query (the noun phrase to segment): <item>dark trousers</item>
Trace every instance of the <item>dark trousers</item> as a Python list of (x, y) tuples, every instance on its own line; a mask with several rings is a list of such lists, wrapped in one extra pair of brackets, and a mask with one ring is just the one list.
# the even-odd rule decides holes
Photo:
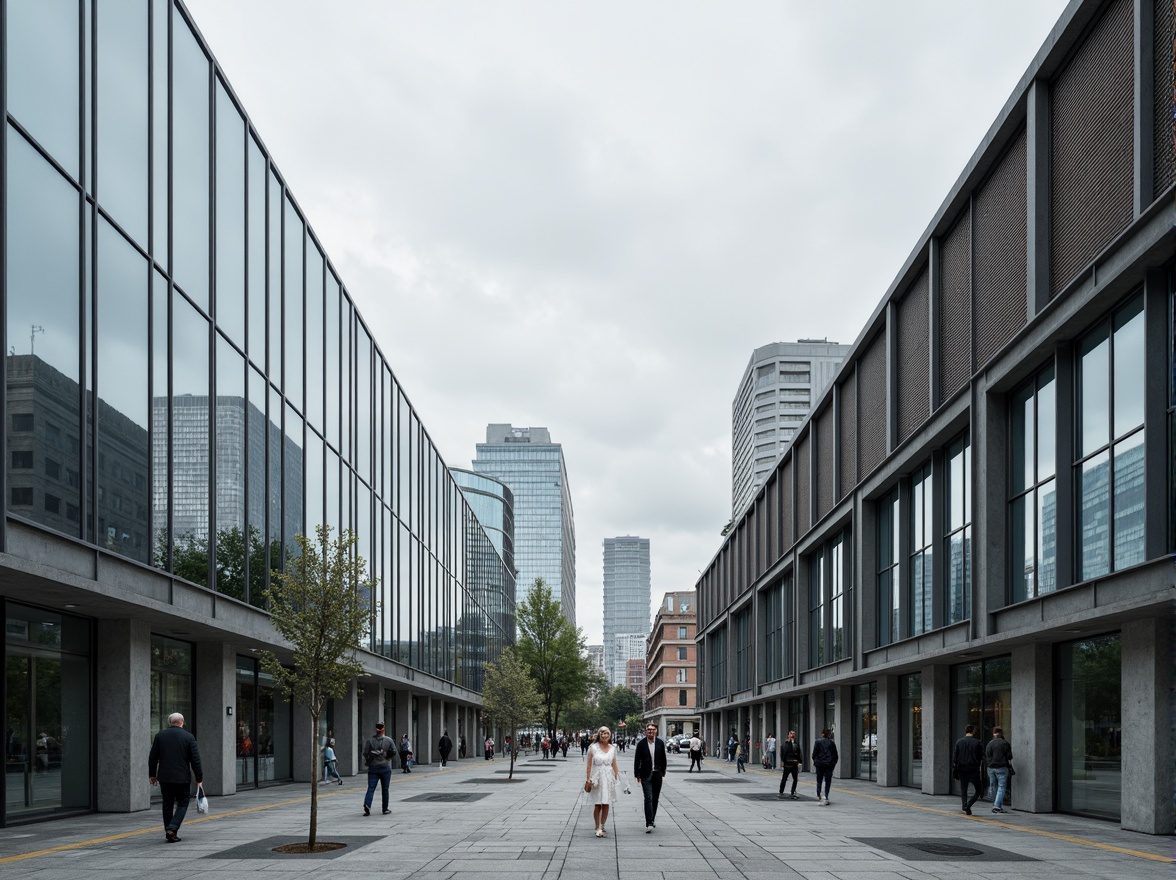
[[(824, 798), (828, 799), (829, 791), (832, 777), (833, 767), (829, 766), (816, 765), (814, 769), (816, 774), (816, 790), (818, 799)], [(823, 796), (822, 793), (822, 780), (824, 783)]]
[[(963, 809), (968, 811), (981, 796), (983, 791), (983, 783), (980, 773), (979, 768), (961, 767), (958, 772), (961, 789), (961, 801)], [(969, 787), (974, 787), (974, 793), (969, 798)]]
[(794, 764), (792, 765), (784, 764), (783, 771), (779, 791), (780, 795), (784, 793), (785, 785), (790, 776), (792, 780), (790, 794), (795, 795), (798, 782), (798, 765)]
[(159, 785), (162, 796), (162, 818), (166, 830), (176, 832), (184, 820), (190, 796), (190, 783), (168, 783), (160, 781)]
[(655, 771), (651, 777), (645, 777), (641, 781), (644, 797), (644, 805), (645, 817), (647, 826), (654, 824), (656, 817), (662, 785), (662, 776)]
[(688, 772), (692, 772), (696, 764), (700, 773), (701, 772), (702, 754), (701, 750), (697, 751), (692, 750), (689, 752), (691, 764)]
[(389, 789), (391, 774), (391, 765), (368, 769), (368, 786), (364, 801), (364, 807), (371, 808), (377, 783), (382, 787), (382, 809), (386, 812), (389, 808)]
[(450, 752), (446, 751), (441, 753), (440, 765), (443, 767), (447, 765), (448, 759)]

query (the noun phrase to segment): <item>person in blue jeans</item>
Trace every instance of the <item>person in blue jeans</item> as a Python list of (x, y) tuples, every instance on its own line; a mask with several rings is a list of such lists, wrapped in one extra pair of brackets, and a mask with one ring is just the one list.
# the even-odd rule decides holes
[(368, 770), (368, 786), (363, 805), (364, 816), (369, 816), (376, 786), (380, 784), (382, 791), (382, 814), (389, 814), (389, 790), (391, 774), (391, 756), (396, 747), (393, 741), (385, 735), (385, 725), (380, 721), (376, 724), (375, 735), (364, 744), (363, 754)]
[(993, 737), (986, 746), (985, 753), (985, 762), (988, 768), (989, 788), (995, 792), (992, 813), (1004, 813), (1003, 805), (1007, 788), (1012, 756), (1011, 746), (1003, 736), (1003, 731), (1001, 727), (993, 727)]
[(337, 758), (333, 749), (334, 739), (329, 739), (324, 747), (323, 762), (323, 782), (327, 782), (332, 774), (337, 781), (339, 785), (344, 784), (337, 768)]

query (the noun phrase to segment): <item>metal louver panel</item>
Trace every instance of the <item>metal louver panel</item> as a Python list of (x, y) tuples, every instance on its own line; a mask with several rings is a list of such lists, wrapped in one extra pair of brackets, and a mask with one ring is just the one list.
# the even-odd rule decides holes
[(807, 431), (794, 447), (795, 451), (794, 464), (796, 468), (796, 522), (798, 535), (803, 535), (811, 527), (810, 506), (810, 435)]
[(780, 556), (779, 539), (779, 491), (780, 481), (778, 472), (768, 477), (765, 512), (766, 516), (765, 529), (767, 562), (769, 566)]
[(1133, 108), (1134, 100), (1133, 5), (1131, 0), (1114, 0), (1055, 82), (1052, 95), (1052, 156), (1051, 299), (1083, 269), (1133, 219)]
[(908, 438), (930, 415), (929, 322), (929, 272), (925, 267), (897, 308), (898, 390), (898, 422), (900, 442)]
[(857, 483), (856, 467), (857, 463), (857, 410), (856, 377), (852, 372), (848, 378), (840, 387), (840, 410), (839, 414), (840, 426), (840, 485), (839, 498), (845, 497)]
[(972, 284), (971, 271), (971, 210), (965, 210), (964, 214), (943, 240), (941, 248), (941, 285), (939, 319), (940, 385), (941, 403), (955, 395), (969, 380), (972, 373), (972, 338), (971, 315)]
[(832, 509), (836, 499), (836, 472), (835, 427), (834, 408), (829, 406), (816, 417), (817, 445), (816, 475), (817, 479), (817, 518), (822, 517)]
[(860, 457), (859, 479), (864, 479), (883, 461), (887, 453), (887, 385), (885, 333), (881, 333), (867, 348), (859, 362)]
[(1176, 178), (1176, 144), (1176, 123), (1173, 118), (1175, 69), (1173, 64), (1174, 42), (1173, 26), (1176, 13), (1173, 3), (1166, 0), (1157, 0), (1154, 6), (1154, 30), (1153, 39), (1154, 61), (1153, 67), (1154, 83), (1154, 193), (1157, 197), (1170, 187)]
[(1026, 135), (1023, 129), (990, 177), (976, 193), (974, 201), (973, 245), (975, 254), (974, 301), (977, 367), (985, 365), (1026, 322), (1027, 261)]

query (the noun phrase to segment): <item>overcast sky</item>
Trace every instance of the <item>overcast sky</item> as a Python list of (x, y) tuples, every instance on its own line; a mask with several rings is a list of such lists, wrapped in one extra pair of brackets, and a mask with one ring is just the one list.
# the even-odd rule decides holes
[(650, 537), (653, 603), (666, 591), (689, 589), (721, 544), (720, 530), (730, 517), (730, 403), (754, 347), (806, 336), (852, 343), (1066, 5), (1060, 0), (793, 2), (408, 2), (404, 0), (186, 0), (190, 10), (448, 465), (467, 468), (489, 422), (548, 427), (564, 450), (576, 516), (578, 621), (590, 643), (602, 640), (602, 539), (627, 534)]

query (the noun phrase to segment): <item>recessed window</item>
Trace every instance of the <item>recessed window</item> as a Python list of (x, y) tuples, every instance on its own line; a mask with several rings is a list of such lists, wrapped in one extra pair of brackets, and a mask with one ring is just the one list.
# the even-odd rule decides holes
[(50, 458), (46, 458), (44, 465), (46, 476), (55, 480), (60, 479), (61, 473), (61, 467), (58, 462)]
[(687, 698), (688, 691), (685, 689), (680, 689), (678, 693), (679, 694), (678, 703), (679, 706), (684, 706), (688, 705)]
[(12, 431), (27, 433), (32, 432), (34, 428), (34, 421), (32, 413), (14, 413), (12, 416)]
[(11, 452), (11, 465), (12, 469), (32, 469), (34, 466), (34, 458), (32, 450), (15, 450)]
[(48, 512), (54, 514), (58, 514), (60, 511), (61, 500), (57, 496), (46, 494), (44, 498), (44, 509)]
[(686, 626), (678, 626), (678, 639), (684, 639), (688, 638)]
[(687, 647), (683, 646), (679, 646), (677, 650), (678, 652), (678, 660), (687, 660)]
[(677, 682), (688, 682), (688, 668), (679, 668), (677, 671)]
[(11, 506), (32, 506), (34, 502), (33, 491), (32, 487), (13, 487), (10, 492)]
[(1050, 366), (1013, 394), (1011, 410), (1009, 544), (1011, 599), (1015, 602), (1053, 591), (1056, 587), (1056, 389), (1054, 368)]

